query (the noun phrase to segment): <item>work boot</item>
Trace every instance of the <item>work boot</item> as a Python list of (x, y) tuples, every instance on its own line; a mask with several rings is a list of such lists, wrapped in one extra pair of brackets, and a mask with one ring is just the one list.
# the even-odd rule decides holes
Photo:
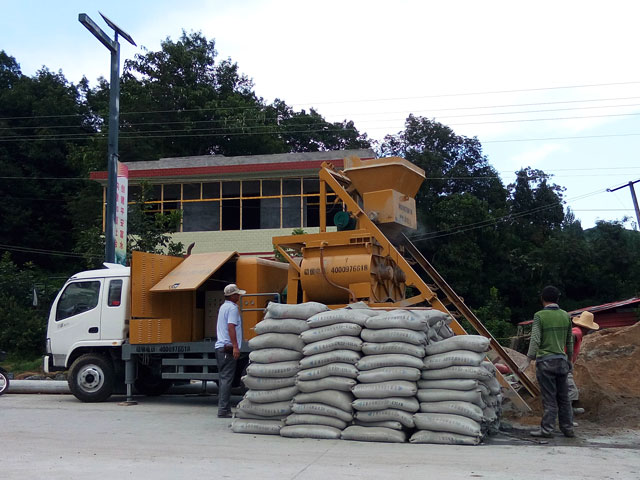
[(573, 413), (576, 414), (583, 414), (585, 411), (585, 409), (581, 407), (574, 407), (573, 409)]
[(536, 430), (530, 431), (530, 435), (534, 437), (545, 438), (552, 438), (553, 436), (552, 432), (547, 432), (540, 429)]
[(220, 418), (230, 418), (232, 417), (232, 413), (229, 411), (221, 411), (223, 412), (218, 412), (217, 417)]
[(572, 428), (571, 430), (563, 430), (562, 433), (563, 433), (565, 437), (572, 438), (576, 437), (575, 436), (575, 432)]

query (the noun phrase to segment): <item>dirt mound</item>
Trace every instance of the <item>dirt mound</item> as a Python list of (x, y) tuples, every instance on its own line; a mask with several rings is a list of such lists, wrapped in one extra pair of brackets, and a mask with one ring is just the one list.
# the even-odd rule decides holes
[(636, 427), (640, 426), (640, 378), (637, 374), (640, 363), (640, 322), (632, 326), (615, 329), (607, 329), (587, 335), (583, 341), (580, 354), (574, 368), (574, 377), (580, 392), (579, 405), (585, 408), (585, 417), (600, 424), (614, 424)]

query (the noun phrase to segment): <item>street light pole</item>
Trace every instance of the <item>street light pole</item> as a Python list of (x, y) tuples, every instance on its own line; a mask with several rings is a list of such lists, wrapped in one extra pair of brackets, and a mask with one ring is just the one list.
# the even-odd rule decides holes
[(118, 41), (119, 34), (133, 45), (137, 46), (131, 37), (101, 13), (100, 14), (105, 21), (114, 31), (114, 36), (113, 40), (85, 14), (81, 13), (78, 17), (79, 22), (85, 26), (111, 53), (110, 84), (109, 119), (108, 144), (108, 164), (107, 169), (108, 177), (106, 203), (105, 230), (105, 262), (115, 263), (115, 229), (117, 194), (117, 180), (118, 168), (117, 164), (118, 156), (119, 110), (120, 79), (119, 75), (120, 57), (120, 45)]

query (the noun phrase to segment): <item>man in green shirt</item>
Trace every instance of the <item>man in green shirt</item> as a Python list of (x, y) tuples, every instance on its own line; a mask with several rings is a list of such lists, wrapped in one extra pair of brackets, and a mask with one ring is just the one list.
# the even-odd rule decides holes
[(571, 405), (569, 398), (567, 377), (572, 368), (570, 361), (573, 351), (572, 323), (567, 312), (559, 308), (558, 303), (560, 292), (556, 287), (548, 286), (542, 290), (541, 297), (543, 308), (534, 315), (530, 344), (527, 356), (531, 362), (536, 360), (536, 376), (542, 395), (543, 413), (540, 430), (532, 431), (531, 435), (539, 437), (552, 437), (555, 426), (556, 418), (558, 418), (560, 429), (566, 437), (574, 437), (573, 416)]

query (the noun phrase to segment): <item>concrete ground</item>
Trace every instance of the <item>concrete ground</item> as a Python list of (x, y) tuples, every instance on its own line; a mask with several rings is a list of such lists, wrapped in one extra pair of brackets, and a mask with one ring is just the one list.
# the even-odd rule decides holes
[(229, 430), (230, 420), (216, 418), (216, 395), (170, 395), (154, 398), (137, 396), (138, 406), (119, 406), (124, 397), (113, 397), (107, 402), (96, 404), (81, 403), (70, 395), (8, 393), (0, 397), (0, 442), (2, 454), (0, 479), (40, 479), (133, 478), (137, 480), (189, 478), (276, 479), (334, 479), (351, 478), (384, 479), (436, 478), (440, 480), (477, 478), (530, 480), (573, 479), (640, 479), (640, 449), (637, 436), (601, 439), (557, 437), (544, 446), (531, 442), (523, 432), (516, 429), (507, 435), (503, 434), (478, 447), (370, 443), (333, 440), (288, 439), (279, 437), (235, 434)]

